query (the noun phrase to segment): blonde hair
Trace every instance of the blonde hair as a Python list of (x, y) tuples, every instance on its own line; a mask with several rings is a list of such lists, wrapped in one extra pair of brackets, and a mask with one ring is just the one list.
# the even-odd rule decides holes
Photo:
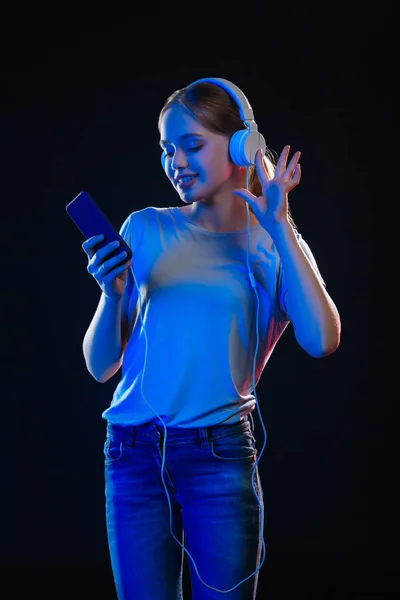
[[(237, 131), (244, 128), (238, 107), (234, 99), (222, 87), (206, 82), (202, 82), (175, 91), (166, 100), (160, 112), (158, 122), (158, 129), (161, 129), (161, 120), (166, 110), (173, 104), (181, 104), (205, 127), (215, 133), (231, 136)], [(262, 189), (255, 165), (251, 165), (248, 169), (248, 190), (256, 196), (262, 195)], [(266, 167), (267, 174), (270, 179), (274, 176), (276, 165), (276, 155), (267, 147), (263, 160)], [(287, 216), (293, 227), (296, 228), (289, 207)], [(249, 211), (253, 212), (250, 206)]]

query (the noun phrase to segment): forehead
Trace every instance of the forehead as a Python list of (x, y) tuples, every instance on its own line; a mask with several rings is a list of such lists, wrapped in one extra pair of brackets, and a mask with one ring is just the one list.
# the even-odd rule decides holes
[(192, 116), (186, 108), (178, 104), (172, 104), (165, 112), (160, 123), (160, 138), (164, 143), (169, 142), (174, 143), (184, 136), (188, 137), (188, 134), (206, 136), (210, 136), (211, 132), (204, 127), (196, 118)]

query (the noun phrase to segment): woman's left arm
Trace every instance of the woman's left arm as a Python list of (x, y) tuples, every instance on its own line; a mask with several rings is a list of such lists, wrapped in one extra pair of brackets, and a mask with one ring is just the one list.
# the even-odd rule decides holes
[(268, 174), (261, 150), (257, 152), (255, 163), (263, 194), (258, 198), (245, 189), (234, 190), (233, 194), (240, 196), (251, 206), (258, 221), (271, 236), (275, 244), (282, 263), (287, 289), (285, 303), (289, 317), (293, 324), (296, 338), (301, 347), (313, 357), (322, 357), (333, 353), (340, 344), (341, 323), (338, 311), (302, 249), (288, 218), (288, 193), (299, 184), (301, 175), (299, 160), (301, 152), (296, 152), (287, 166), (287, 161), (290, 149), (289, 144), (283, 148), (272, 177)]
[(282, 222), (268, 228), (282, 262), (286, 286), (285, 303), (288, 315), (293, 325), (296, 339), (301, 347), (309, 354), (314, 357), (323, 357), (333, 353), (338, 348), (340, 341), (341, 323), (338, 311), (333, 301), (327, 292), (321, 280), (315, 272), (300, 244), (290, 223)]

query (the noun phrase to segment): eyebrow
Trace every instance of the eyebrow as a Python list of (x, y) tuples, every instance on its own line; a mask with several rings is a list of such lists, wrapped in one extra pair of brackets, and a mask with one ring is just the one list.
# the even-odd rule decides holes
[[(179, 139), (183, 140), (191, 137), (197, 137), (204, 138), (204, 136), (200, 134), (196, 133), (187, 133), (180, 136)], [(160, 140), (160, 144), (166, 144), (170, 142), (167, 140)]]

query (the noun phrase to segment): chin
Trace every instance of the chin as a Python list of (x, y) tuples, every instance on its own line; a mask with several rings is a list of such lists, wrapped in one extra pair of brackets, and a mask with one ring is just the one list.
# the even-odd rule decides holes
[(184, 202), (186, 204), (191, 204), (194, 202), (199, 200), (199, 196), (198, 194), (190, 193), (190, 191), (189, 191), (185, 193), (179, 193), (179, 195), (183, 203)]

